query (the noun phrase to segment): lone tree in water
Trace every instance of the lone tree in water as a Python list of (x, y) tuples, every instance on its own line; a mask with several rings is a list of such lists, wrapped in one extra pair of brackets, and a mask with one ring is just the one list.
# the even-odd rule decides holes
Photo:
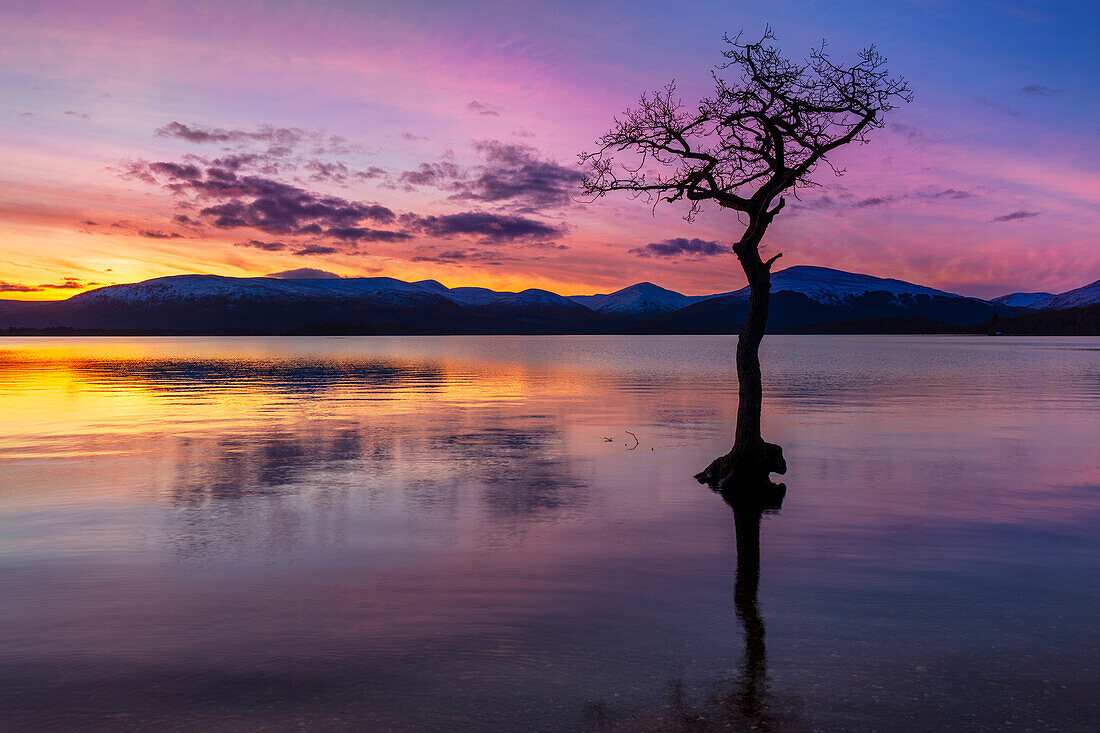
[(759, 41), (748, 43), (725, 35), (724, 61), (713, 70), (714, 93), (690, 108), (677, 97), (674, 82), (652, 95), (643, 94), (637, 106), (615, 120), (612, 129), (598, 140), (598, 149), (578, 156), (586, 169), (583, 184), (584, 193), (597, 198), (619, 190), (653, 203), (686, 201), (689, 206), (685, 219), (692, 221), (705, 201), (736, 212), (744, 230), (733, 249), (750, 284), (749, 312), (738, 341), (736, 360), (739, 394), (735, 441), (730, 452), (714, 461), (695, 478), (715, 486), (753, 485), (787, 469), (780, 446), (765, 442), (761, 435), (762, 392), (759, 347), (767, 324), (771, 268), (781, 253), (763, 260), (759, 248), (768, 226), (786, 203), (780, 194), (818, 185), (810, 176), (824, 162), (838, 176), (844, 172), (829, 161), (830, 152), (850, 143), (865, 143), (867, 132), (884, 124), (883, 114), (912, 97), (906, 80), (888, 76), (884, 59), (873, 46), (863, 50), (850, 66), (831, 60), (824, 42), (803, 60), (795, 62), (781, 55), (769, 26)]

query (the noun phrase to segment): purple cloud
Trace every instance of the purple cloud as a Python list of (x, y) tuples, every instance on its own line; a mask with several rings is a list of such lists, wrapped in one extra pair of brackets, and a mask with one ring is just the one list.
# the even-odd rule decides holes
[(398, 182), (410, 186), (421, 186), (426, 185), (444, 187), (457, 179), (463, 178), (467, 175), (463, 170), (453, 163), (445, 161), (438, 163), (421, 163), (417, 169), (402, 172), (398, 178)]
[(317, 255), (332, 254), (340, 251), (337, 247), (314, 243), (305, 244), (276, 241), (265, 241), (252, 239), (234, 243), (234, 246), (248, 248), (252, 248), (270, 252), (289, 252), (296, 255)]
[(304, 168), (312, 173), (308, 180), (316, 182), (329, 181), (341, 185), (346, 185), (352, 182), (376, 179), (385, 176), (386, 172), (382, 167), (372, 166), (363, 170), (355, 170), (340, 162), (330, 163), (314, 159), (307, 163)]
[(262, 125), (255, 131), (204, 127), (197, 125), (188, 125), (175, 121), (156, 130), (155, 136), (180, 139), (191, 143), (262, 142), (282, 147), (293, 148), (307, 138), (307, 132), (297, 128), (282, 128), (269, 125)]
[(476, 169), (476, 174), (469, 182), (456, 184), (456, 192), (451, 198), (491, 202), (514, 201), (533, 207), (544, 207), (568, 203), (570, 194), (579, 189), (581, 174), (577, 168), (564, 166), (537, 157), (537, 150), (529, 146), (487, 140), (475, 143), (475, 149), (485, 157), (486, 164)]
[[(563, 228), (522, 215), (474, 211), (437, 215), (404, 214), (400, 215), (381, 203), (351, 200), (286, 183), (266, 175), (247, 174), (241, 171), (263, 156), (233, 155), (212, 160), (188, 155), (183, 161), (131, 162), (123, 175), (163, 187), (180, 198), (180, 206), (189, 212), (176, 215), (175, 223), (193, 227), (205, 224), (221, 229), (252, 229), (272, 235), (321, 237), (347, 244), (406, 241), (417, 234), (443, 238), (462, 237), (478, 238), (482, 242), (535, 242), (544, 247), (563, 234)], [(456, 197), (491, 201), (508, 200), (542, 204), (561, 200), (578, 179), (575, 172), (536, 158), (532, 148), (489, 142), (477, 145), (487, 158), (487, 166), (478, 169), (477, 179), (458, 181), (465, 173), (451, 162), (428, 164), (402, 174), (400, 180), (463, 189)], [(333, 241), (304, 245), (256, 239), (245, 240), (240, 246), (308, 254), (332, 253), (341, 247)], [(342, 164), (312, 161), (305, 168), (324, 180), (342, 181), (359, 174)], [(185, 135), (195, 139), (223, 138), (237, 131), (195, 130), (182, 125), (162, 134)], [(180, 236), (147, 229), (141, 233), (156, 239)], [(373, 169), (367, 175), (383, 175), (382, 169)]]
[(307, 255), (322, 255), (333, 254), (339, 251), (337, 248), (325, 245), (315, 244), (309, 244), (294, 250), (294, 254), (302, 256)]
[[(218, 228), (250, 227), (274, 234), (319, 234), (323, 232), (360, 227), (363, 221), (386, 224), (396, 221), (396, 214), (389, 208), (377, 203), (352, 201), (339, 197), (322, 194), (260, 176), (241, 176), (231, 169), (214, 165), (202, 169), (194, 164), (140, 162), (131, 164), (128, 175), (156, 183), (175, 193), (193, 196), (196, 200), (210, 203), (199, 211), (199, 216)], [(374, 231), (373, 240), (405, 238), (398, 233)]]
[(502, 109), (498, 106), (480, 102), (476, 100), (473, 100), (466, 105), (466, 109), (477, 114), (485, 116), (500, 116)]
[(478, 236), (484, 240), (495, 242), (517, 240), (554, 238), (562, 234), (562, 229), (525, 217), (509, 215), (501, 215), (484, 212), (463, 212), (458, 214), (423, 216), (407, 215), (402, 218), (402, 223), (425, 234), (444, 238), (467, 235)]
[(695, 259), (720, 255), (729, 252), (729, 248), (715, 241), (709, 241), (696, 238), (674, 238), (658, 242), (653, 242), (641, 247), (628, 250), (629, 254), (634, 254), (640, 257), (650, 258), (652, 257), (669, 259), (680, 258), (690, 258)]
[(384, 230), (377, 230), (365, 227), (353, 226), (346, 227), (332, 227), (325, 230), (324, 235), (346, 241), (398, 241), (410, 239), (411, 235), (404, 232)]
[(484, 163), (467, 170), (447, 161), (436, 163), (423, 163), (416, 169), (403, 172), (397, 181), (407, 187), (430, 186), (454, 192), (450, 199), (512, 204), (525, 211), (568, 203), (571, 194), (579, 188), (582, 176), (578, 169), (540, 158), (537, 150), (531, 146), (490, 140), (475, 142), (474, 148), (484, 159)]
[(499, 265), (504, 260), (511, 259), (504, 252), (493, 250), (484, 251), (463, 249), (464, 250), (450, 250), (438, 252), (430, 255), (419, 255), (411, 259), (415, 262), (428, 262), (438, 264), (453, 264), (471, 262), (482, 264)]

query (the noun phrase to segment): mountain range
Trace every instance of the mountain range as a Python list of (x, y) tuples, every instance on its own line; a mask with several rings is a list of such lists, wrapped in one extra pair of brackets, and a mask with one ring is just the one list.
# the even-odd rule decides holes
[[(12, 333), (61, 332), (299, 334), (322, 333), (375, 334), (454, 333), (737, 333), (748, 310), (748, 288), (705, 296), (688, 296), (644, 281), (610, 294), (563, 296), (538, 288), (506, 293), (478, 287), (449, 288), (434, 280), (407, 282), (389, 277), (284, 279), (276, 277), (237, 278), (209, 275), (182, 275), (98, 288), (60, 302), (0, 300), (0, 330)], [(773, 274), (768, 329), (773, 332), (944, 333), (981, 331), (985, 323), (992, 329), (1030, 312), (1078, 309), (1100, 303), (1100, 281), (1065, 293), (1016, 293), (986, 301), (902, 281), (813, 266), (795, 266)], [(1093, 316), (1076, 314), (1074, 329), (1092, 329)], [(1040, 319), (1049, 329), (1059, 316)]]

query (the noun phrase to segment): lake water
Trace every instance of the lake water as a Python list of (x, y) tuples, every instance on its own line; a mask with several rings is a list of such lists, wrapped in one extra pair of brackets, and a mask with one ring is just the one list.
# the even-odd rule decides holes
[(1100, 339), (770, 336), (764, 341), (765, 437), (783, 445), (789, 466), (786, 500), (759, 523), (759, 566), (752, 561), (753, 520), (741, 521), (741, 567), (732, 509), (690, 476), (729, 448), (736, 405), (733, 337), (8, 338), (0, 341), (0, 728), (7, 730), (699, 730), (1097, 730), (1100, 724)]

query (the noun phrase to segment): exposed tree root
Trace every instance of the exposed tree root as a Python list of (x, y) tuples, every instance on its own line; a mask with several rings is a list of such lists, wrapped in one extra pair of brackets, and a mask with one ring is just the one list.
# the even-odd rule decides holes
[(784, 474), (787, 468), (780, 445), (762, 442), (748, 449), (736, 447), (727, 454), (715, 459), (706, 469), (695, 476), (698, 481), (708, 485), (722, 493), (752, 491), (757, 487), (773, 485), (769, 478), (771, 473)]

